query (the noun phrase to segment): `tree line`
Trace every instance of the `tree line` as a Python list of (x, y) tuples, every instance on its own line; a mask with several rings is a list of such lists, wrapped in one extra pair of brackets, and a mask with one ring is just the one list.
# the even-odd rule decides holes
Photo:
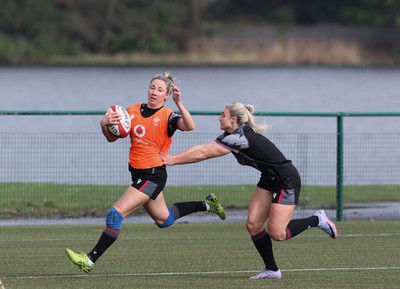
[(0, 2), (0, 63), (21, 63), (38, 60), (56, 55), (73, 56), (84, 54), (110, 54), (140, 52), (153, 53), (163, 53), (185, 51), (189, 39), (201, 35), (213, 35), (218, 29), (234, 24), (294, 24), (298, 25), (335, 24), (353, 26), (400, 27), (400, 0), (338, 0), (332, 1), (310, 0), (5, 0)]

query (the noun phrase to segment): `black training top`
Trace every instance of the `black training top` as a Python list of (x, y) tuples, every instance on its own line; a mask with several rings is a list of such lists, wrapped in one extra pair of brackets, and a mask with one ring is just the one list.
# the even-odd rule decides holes
[(296, 171), (296, 169), (290, 160), (288, 160), (276, 146), (267, 138), (264, 135), (254, 132), (248, 124), (242, 124), (232, 134), (225, 132), (216, 139), (217, 142), (230, 150), (237, 160), (242, 165), (247, 165), (255, 168), (270, 177), (270, 181), (282, 180)]

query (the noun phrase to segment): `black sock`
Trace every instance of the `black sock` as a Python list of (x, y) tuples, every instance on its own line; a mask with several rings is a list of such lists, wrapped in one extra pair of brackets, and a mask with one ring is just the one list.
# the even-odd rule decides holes
[(286, 239), (289, 239), (312, 227), (317, 227), (319, 222), (319, 218), (316, 216), (312, 216), (307, 218), (301, 219), (295, 219), (290, 221), (286, 229)]
[(204, 201), (194, 201), (192, 202), (186, 202), (176, 203), (171, 206), (172, 211), (173, 210), (175, 217), (175, 219), (178, 219), (189, 214), (196, 212), (202, 211), (206, 211), (206, 207)]
[(113, 236), (112, 236), (104, 232), (103, 232), (99, 239), (97, 244), (96, 245), (88, 255), (89, 258), (94, 264), (100, 256), (114, 243), (118, 236), (119, 235)]
[(263, 260), (265, 265), (265, 268), (272, 271), (277, 271), (278, 269), (273, 255), (272, 242), (270, 237), (266, 230), (265, 229), (256, 235), (251, 237), (255, 246)]

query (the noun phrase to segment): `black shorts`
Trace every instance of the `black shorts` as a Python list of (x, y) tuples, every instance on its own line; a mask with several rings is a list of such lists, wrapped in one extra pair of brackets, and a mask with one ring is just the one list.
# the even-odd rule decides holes
[(283, 180), (279, 181), (273, 181), (268, 177), (266, 175), (262, 174), (257, 186), (261, 188), (269, 191), (273, 194), (273, 198), (272, 203), (287, 205), (297, 205), (300, 193), (301, 187), (301, 180), (300, 176), (297, 171), (287, 177)]
[(131, 176), (132, 182), (131, 186), (135, 188), (143, 193), (147, 195), (152, 199), (155, 200), (159, 194), (164, 188), (167, 180), (167, 174), (166, 167), (162, 166), (148, 169), (136, 169), (130, 166), (129, 167), (129, 171), (131, 172)]

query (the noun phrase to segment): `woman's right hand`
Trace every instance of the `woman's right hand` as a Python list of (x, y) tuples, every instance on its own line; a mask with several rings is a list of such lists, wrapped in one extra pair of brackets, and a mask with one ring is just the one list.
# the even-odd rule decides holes
[(100, 124), (101, 124), (102, 127), (106, 127), (110, 125), (113, 125), (118, 124), (118, 123), (121, 119), (121, 117), (118, 112), (113, 111), (111, 108), (109, 108), (106, 113), (103, 117)]
[(173, 166), (175, 164), (174, 157), (171, 155), (160, 152), (160, 155), (164, 165), (171, 166)]
[(111, 125), (118, 124), (118, 123), (121, 119), (121, 117), (118, 112), (114, 112), (111, 108), (109, 108), (106, 113), (103, 117), (100, 123), (103, 135), (104, 135), (109, 142), (113, 142), (117, 140), (119, 139), (109, 131), (108, 126)]

